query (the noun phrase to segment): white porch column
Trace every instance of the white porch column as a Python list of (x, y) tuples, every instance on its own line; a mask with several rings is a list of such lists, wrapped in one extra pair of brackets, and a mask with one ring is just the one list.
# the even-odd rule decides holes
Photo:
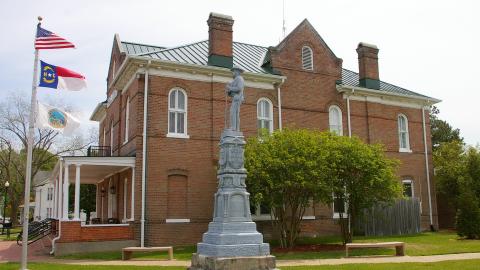
[(135, 196), (135, 167), (132, 167), (131, 185), (131, 216), (130, 218), (133, 222), (134, 220), (134, 214)]
[(65, 164), (64, 178), (63, 191), (63, 214), (62, 219), (64, 220), (68, 220), (68, 214), (69, 194), (69, 171), (68, 169), (69, 165), (67, 164)]
[(80, 166), (82, 165), (78, 164), (75, 164), (76, 168), (75, 190), (75, 194), (74, 211), (74, 220), (80, 220)]

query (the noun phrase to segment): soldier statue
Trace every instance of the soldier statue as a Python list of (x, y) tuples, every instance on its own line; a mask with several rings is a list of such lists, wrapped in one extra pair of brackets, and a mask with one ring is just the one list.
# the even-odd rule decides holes
[(241, 74), (245, 71), (240, 67), (236, 65), (230, 70), (233, 72), (233, 76), (234, 80), (226, 85), (226, 91), (228, 96), (232, 97), (232, 103), (230, 109), (230, 130), (236, 131), (240, 131), (240, 108), (241, 104), (244, 100), (244, 80)]

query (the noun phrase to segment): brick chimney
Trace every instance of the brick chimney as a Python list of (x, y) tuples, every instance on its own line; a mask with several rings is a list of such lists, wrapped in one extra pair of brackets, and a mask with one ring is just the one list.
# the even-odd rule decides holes
[(379, 73), (378, 62), (378, 54), (379, 50), (376, 45), (360, 42), (356, 50), (358, 54), (359, 70), (359, 86), (372, 89), (380, 89)]
[(232, 28), (234, 21), (231, 16), (225, 15), (220, 14), (211, 12), (207, 21), (209, 28), (209, 44), (208, 65), (219, 66), (221, 67), (232, 68), (233, 64), (233, 40), (232, 36), (233, 32)]

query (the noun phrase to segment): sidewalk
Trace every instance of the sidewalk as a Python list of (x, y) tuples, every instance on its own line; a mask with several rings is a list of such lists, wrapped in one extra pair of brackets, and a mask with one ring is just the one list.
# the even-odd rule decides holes
[[(277, 267), (290, 266), (313, 265), (330, 265), (353, 264), (363, 264), (386, 263), (395, 263), (416, 262), (423, 263), (456, 260), (480, 259), (480, 253), (464, 253), (462, 254), (454, 254), (425, 256), (407, 256), (397, 257), (391, 256), (371, 257), (373, 256), (365, 257), (346, 258), (336, 259), (323, 259), (301, 260), (277, 260)], [(190, 266), (190, 261), (180, 261), (174, 260), (170, 261), (166, 260), (131, 260), (127, 261), (115, 260), (110, 261), (88, 260), (74, 260), (51, 259), (41, 261), (46, 262), (60, 264), (87, 265), (119, 265), (142, 266), (181, 266), (185, 267)]]

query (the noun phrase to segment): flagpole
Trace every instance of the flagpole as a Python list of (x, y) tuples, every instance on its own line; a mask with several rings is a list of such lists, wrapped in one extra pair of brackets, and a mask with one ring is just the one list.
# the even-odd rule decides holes
[[(24, 211), (23, 216), (23, 226), (22, 245), (21, 270), (26, 270), (27, 268), (28, 237), (29, 211), (30, 197), (30, 190), (32, 174), (32, 159), (33, 151), (34, 129), (35, 113), (36, 109), (37, 97), (37, 88), (36, 83), (38, 71), (38, 62), (39, 50), (35, 49), (34, 65), (33, 74), (32, 86), (31, 103), (29, 121), (29, 127), (27, 139), (27, 161), (25, 179)], [(38, 19), (39, 23), (37, 24), (40, 25), (43, 18), (39, 16)]]

